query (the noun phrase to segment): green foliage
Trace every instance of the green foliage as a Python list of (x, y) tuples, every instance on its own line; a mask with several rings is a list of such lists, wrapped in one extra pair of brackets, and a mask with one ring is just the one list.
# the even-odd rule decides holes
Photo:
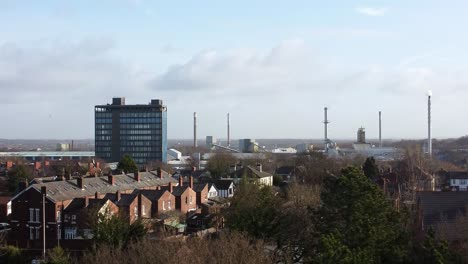
[(409, 242), (404, 220), (402, 216), (392, 208), (391, 204), (386, 200), (381, 190), (355, 167), (349, 167), (342, 170), (342, 177), (329, 177), (325, 182), (322, 194), (322, 206), (315, 212), (314, 217), (315, 230), (312, 236), (319, 238), (314, 244), (309, 252), (309, 257), (313, 262), (322, 263), (326, 259), (333, 259), (332, 263), (397, 263), (402, 262), (407, 258)]
[(278, 175), (274, 175), (273, 178), (273, 185), (275, 186), (279, 186), (283, 183), (283, 179), (282, 176)]
[(453, 263), (462, 263), (461, 258), (449, 250), (448, 243), (444, 240), (440, 240), (436, 239), (434, 230), (430, 229), (427, 234), (425, 240), (415, 250), (415, 258), (414, 263), (440, 264)]
[(228, 153), (217, 153), (215, 156), (210, 158), (207, 164), (207, 168), (213, 178), (217, 178), (218, 179), (222, 177), (224, 175), (228, 173), (231, 165), (235, 165), (237, 162), (236, 158), (232, 155)]
[(277, 233), (279, 225), (278, 224), (278, 217), (280, 216), (281, 204), (281, 199), (275, 195), (271, 187), (263, 186), (252, 184), (243, 183), (238, 188), (231, 202), (231, 205), (225, 213), (226, 221), (229, 228), (243, 232), (246, 232), (250, 235), (257, 238), (271, 238)]
[(363, 165), (363, 171), (365, 176), (372, 180), (376, 180), (378, 178), (379, 174), (379, 170), (373, 157), (370, 157), (366, 159), (364, 164)]
[(9, 170), (8, 177), (8, 188), (10, 192), (14, 192), (18, 190), (19, 183), (22, 182), (28, 182), (32, 179), (31, 174), (24, 165), (17, 165), (17, 166), (10, 171)]
[(94, 238), (97, 245), (105, 245), (110, 246), (114, 248), (123, 248), (127, 246), (129, 242), (139, 240), (144, 237), (147, 231), (143, 224), (139, 221), (136, 221), (131, 224), (129, 224), (127, 220), (115, 215), (110, 215), (109, 213), (101, 214), (99, 213), (96, 221), (93, 227)]
[(13, 246), (9, 245), (7, 246), (2, 248), (1, 251), (2, 256), (0, 258), (0, 262), (2, 263), (17, 264), (28, 263), (29, 259), (28, 259), (20, 248)]
[(68, 253), (62, 248), (57, 246), (52, 249), (48, 251), (48, 259), (47, 263), (50, 264), (66, 264), (70, 263), (70, 257)]
[(127, 173), (139, 172), (138, 171), (138, 167), (133, 159), (130, 155), (124, 155), (118, 164), (117, 169), (125, 171)]

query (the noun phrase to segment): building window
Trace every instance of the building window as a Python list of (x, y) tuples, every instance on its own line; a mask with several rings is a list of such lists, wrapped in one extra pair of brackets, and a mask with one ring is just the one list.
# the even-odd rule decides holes
[(36, 222), (40, 222), (40, 209), (35, 208), (37, 209), (35, 209), (36, 215)]
[(29, 208), (29, 222), (34, 222), (34, 210), (33, 208)]
[(135, 205), (134, 210), (134, 214), (135, 218), (138, 218), (138, 209)]
[(65, 231), (65, 239), (74, 239), (76, 235), (76, 228), (66, 228)]
[(192, 204), (192, 196), (189, 196), (189, 204)]
[(162, 201), (162, 206), (163, 210), (166, 210), (165, 205), (165, 201)]
[(459, 179), (460, 185), (466, 185), (466, 179), (461, 179), (460, 181)]
[(168, 210), (171, 210), (171, 201), (168, 201)]
[(76, 215), (72, 215), (72, 221), (76, 221)]
[(146, 216), (145, 205), (142, 205), (142, 213), (143, 217), (145, 214)]
[(188, 197), (186, 195), (185, 203), (188, 204)]
[(30, 238), (29, 236), (30, 240), (34, 240), (34, 233), (33, 229), (35, 229), (33, 227), (29, 227), (30, 234)]
[(36, 239), (40, 239), (40, 227), (35, 227)]
[(57, 222), (60, 223), (61, 221), (61, 211), (57, 211)]

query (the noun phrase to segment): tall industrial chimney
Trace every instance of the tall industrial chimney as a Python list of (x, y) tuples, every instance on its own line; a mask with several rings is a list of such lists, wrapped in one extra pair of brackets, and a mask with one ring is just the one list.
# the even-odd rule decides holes
[(429, 156), (432, 156), (432, 138), (431, 134), (432, 130), (431, 123), (431, 102), (432, 92), (430, 89), (427, 93), (428, 99), (428, 144), (427, 142), (428, 148), (428, 152)]
[(324, 109), (324, 122), (323, 120), (324, 126), (324, 138), (325, 148), (327, 147), (328, 139), (328, 134), (327, 136), (328, 129), (328, 125), (329, 123), (327, 115), (328, 108), (326, 106)]
[(381, 127), (382, 123), (381, 116), (381, 111), (379, 111), (379, 146), (381, 149), (383, 145), (382, 142), (382, 125)]
[(194, 144), (193, 142), (194, 148), (197, 148), (197, 114), (195, 111), (193, 116), (194, 120)]
[(227, 146), (230, 147), (230, 117), (228, 112), (227, 115)]

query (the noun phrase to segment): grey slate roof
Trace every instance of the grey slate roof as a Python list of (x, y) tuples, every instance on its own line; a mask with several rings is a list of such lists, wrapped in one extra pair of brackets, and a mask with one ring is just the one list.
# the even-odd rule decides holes
[(135, 193), (129, 194), (121, 194), (121, 199), (115, 203), (119, 206), (128, 206), (137, 198), (138, 194), (134, 192)]
[(449, 171), (448, 174), (448, 179), (468, 179), (468, 172), (460, 171)]
[(230, 172), (230, 177), (233, 178), (241, 178), (245, 175), (246, 177), (253, 178), (257, 178), (257, 179), (271, 176), (273, 175), (267, 172), (261, 171), (260, 171), (255, 168), (252, 166), (244, 166), (242, 168), (231, 173)]
[(447, 220), (452, 220), (459, 214), (466, 214), (465, 210), (468, 203), (468, 192), (455, 191), (453, 192), (422, 192), (418, 193), (418, 204), (420, 209), (422, 210), (424, 225), (432, 225), (438, 222), (443, 215)]
[(141, 193), (142, 195), (146, 197), (151, 201), (155, 201), (159, 200), (162, 195), (167, 191), (165, 190), (136, 190), (135, 192)]
[[(189, 186), (185, 185), (183, 186), (174, 186), (173, 189), (172, 194), (177, 197), (182, 195)], [(165, 187), (161, 187), (161, 190), (165, 190), (169, 191), (169, 187), (167, 186), (163, 186)]]
[(209, 184), (207, 183), (195, 183), (197, 184), (193, 184), (193, 190), (196, 192), (200, 192)]
[(214, 183), (216, 189), (221, 190), (225, 190), (229, 189), (229, 188), (233, 182), (232, 180), (216, 180)]
[(163, 179), (158, 178), (156, 170), (149, 172), (140, 172), (140, 181), (138, 182), (134, 180), (134, 173), (128, 174), (114, 175), (114, 184), (110, 186), (107, 176), (97, 177), (83, 178), (84, 186), (83, 190), (78, 187), (76, 179), (33, 184), (30, 186), (40, 192), (42, 186), (47, 186), (47, 197), (55, 201), (68, 200), (79, 197), (92, 196), (97, 192), (101, 194), (108, 193), (114, 193), (118, 191), (125, 191), (137, 189), (143, 189), (149, 187), (169, 185), (169, 182), (177, 183), (177, 181), (171, 177), (171, 175), (163, 171)]
[[(85, 198), (74, 198), (71, 202), (64, 210), (64, 212), (73, 212), (85, 208)], [(102, 199), (89, 199), (87, 208), (91, 208), (95, 207), (100, 208), (109, 200), (104, 198)]]

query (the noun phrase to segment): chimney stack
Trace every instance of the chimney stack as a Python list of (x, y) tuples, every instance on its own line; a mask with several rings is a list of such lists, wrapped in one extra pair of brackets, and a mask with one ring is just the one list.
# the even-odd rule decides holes
[(108, 177), (108, 181), (110, 185), (114, 185), (115, 181), (115, 179), (113, 175), (111, 174), (109, 174)]
[(158, 167), (157, 170), (157, 175), (161, 180), (163, 177), (162, 171), (160, 167)]
[(381, 149), (383, 145), (382, 142), (382, 129), (381, 122), (382, 124), (381, 119), (381, 111), (379, 111), (379, 146)]
[(134, 172), (134, 180), (138, 182), (140, 182), (140, 175), (139, 171), (135, 171), (137, 172)]
[(262, 164), (260, 163), (255, 164), (257, 165), (257, 170), (261, 172), (262, 172)]
[(324, 136), (325, 150), (327, 149), (328, 141), (328, 125), (329, 123), (327, 113), (328, 113), (328, 109), (326, 106), (324, 109), (324, 122), (323, 120), (324, 126)]
[(118, 202), (121, 198), (121, 193), (119, 189), (116, 193), (116, 202)]
[(197, 114), (195, 111), (193, 115), (194, 123), (194, 148), (197, 148)]
[(192, 190), (193, 188), (193, 177), (191, 176), (189, 176), (189, 186)]
[(179, 177), (179, 186), (182, 187), (183, 185), (183, 178), (184, 178), (181, 174)]
[(169, 192), (172, 193), (173, 191), (173, 185), (172, 181), (170, 182), (169, 183)]
[(431, 132), (432, 134), (431, 119), (431, 103), (432, 91), (428, 91), (427, 93), (428, 99), (428, 152), (429, 156), (432, 156), (432, 137)]
[(227, 115), (227, 146), (230, 147), (230, 116), (228, 112)]
[(83, 190), (84, 188), (84, 181), (83, 177), (79, 176), (81, 177), (77, 178), (77, 186), (81, 189)]

